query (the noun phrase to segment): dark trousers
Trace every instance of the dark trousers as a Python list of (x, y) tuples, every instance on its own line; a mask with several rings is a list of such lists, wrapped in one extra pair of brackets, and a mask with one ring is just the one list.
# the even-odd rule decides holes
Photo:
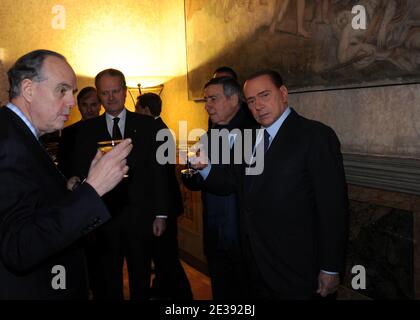
[(225, 254), (215, 255), (207, 254), (207, 259), (211, 282), (213, 299), (216, 300), (235, 300), (247, 298), (247, 285), (246, 274), (242, 257), (237, 254)]
[(152, 290), (152, 296), (156, 299), (193, 300), (193, 295), (189, 281), (180, 261), (177, 234), (177, 221), (175, 217), (168, 217), (166, 223), (166, 231), (159, 237), (154, 237), (153, 250), (152, 257), (154, 264), (155, 277), (153, 281)]
[(294, 290), (297, 288), (289, 288), (289, 290), (282, 292), (277, 291), (271, 288), (264, 277), (263, 277), (257, 264), (248, 238), (246, 238), (243, 245), (245, 258), (246, 262), (247, 278), (249, 280), (248, 285), (249, 299), (264, 300), (335, 300), (337, 296), (336, 294), (332, 294), (324, 298), (315, 292), (308, 292), (308, 290)]
[(305, 300), (312, 299), (312, 293), (308, 293), (307, 291), (296, 290), (296, 288), (290, 288), (286, 291), (278, 291), (273, 289), (266, 280), (261, 273), (254, 256), (251, 245), (247, 237), (243, 245), (248, 275), (249, 283), (249, 298), (259, 300)]
[(97, 232), (97, 268), (96, 272), (98, 277), (95, 299), (118, 300), (123, 300), (123, 270), (124, 256), (126, 259), (130, 293), (130, 300), (148, 300), (150, 296), (151, 256), (151, 252), (153, 240), (151, 235), (139, 232), (140, 228), (136, 228), (128, 222), (127, 212), (123, 212), (120, 216), (115, 217), (98, 229)]

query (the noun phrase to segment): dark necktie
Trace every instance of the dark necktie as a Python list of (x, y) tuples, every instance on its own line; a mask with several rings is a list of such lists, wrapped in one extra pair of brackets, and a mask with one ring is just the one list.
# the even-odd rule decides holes
[(120, 129), (118, 125), (120, 118), (116, 117), (112, 120), (114, 121), (112, 132), (112, 139), (114, 140), (118, 140), (122, 139), (122, 135)]
[(264, 153), (266, 153), (269, 147), (270, 137), (270, 135), (266, 129), (264, 131)]
[[(254, 182), (254, 176), (250, 175), (246, 175), (244, 181), (244, 188), (245, 192), (250, 192)], [(264, 154), (266, 153), (269, 147), (270, 143), (270, 135), (266, 129), (264, 129)], [(253, 158), (255, 155), (257, 146), (255, 146), (254, 149)]]

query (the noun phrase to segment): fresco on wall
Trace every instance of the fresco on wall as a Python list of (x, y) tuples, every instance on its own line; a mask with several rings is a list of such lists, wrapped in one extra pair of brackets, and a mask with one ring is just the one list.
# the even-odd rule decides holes
[[(202, 88), (216, 67), (226, 65), (233, 67), (239, 74), (240, 81), (253, 72), (263, 68), (275, 68), (282, 74), (291, 92), (410, 83), (418, 83), (420, 79), (420, 0), (292, 0), (185, 0), (188, 79), (189, 99), (199, 99), (202, 94)], [(365, 30), (361, 20), (365, 12)]]

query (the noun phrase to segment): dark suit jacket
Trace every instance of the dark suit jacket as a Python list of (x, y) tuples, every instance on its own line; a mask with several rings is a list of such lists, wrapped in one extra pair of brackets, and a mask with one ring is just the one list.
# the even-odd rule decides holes
[[(62, 299), (87, 298), (87, 289), (85, 263), (83, 251), (75, 241), (110, 218), (109, 213), (95, 190), (87, 184), (83, 184), (73, 192), (67, 191), (65, 179), (59, 172), (50, 158), (29, 129), (19, 117), (4, 106), (0, 111), (0, 277), (0, 299)], [(57, 265), (65, 266), (66, 273), (66, 290), (54, 290), (51, 285), (53, 277), (52, 268)]]
[[(168, 164), (166, 167), (167, 171), (169, 188), (169, 212), (172, 217), (176, 217), (180, 215), (184, 212), (183, 201), (178, 180), (176, 176), (176, 169), (174, 164)], [(155, 121), (158, 130), (167, 129), (169, 128), (167, 126), (160, 116)], [(163, 142), (172, 145), (174, 151), (176, 149), (176, 145), (174, 140), (171, 135), (168, 141)], [(176, 159), (175, 154), (172, 159), (175, 163)]]
[(82, 126), (83, 121), (79, 121), (67, 127), (62, 130), (59, 142), (59, 146), (57, 155), (58, 167), (61, 172), (68, 178), (70, 178), (71, 166), (71, 160), (73, 156), (75, 149), (76, 139), (81, 126)]
[(279, 130), (265, 156), (263, 174), (256, 176), (245, 176), (243, 166), (228, 170), (218, 166), (212, 169), (205, 182), (207, 187), (215, 191), (222, 189), (226, 192), (239, 189), (239, 202), (241, 206), (241, 216), (240, 220), (242, 239), (249, 242), (258, 267), (267, 284), (273, 289), (291, 297), (310, 297), (317, 286), (317, 276), (321, 270), (343, 272), (344, 268), (345, 247), (347, 236), (347, 210), (348, 204), (346, 184), (339, 141), (332, 129), (318, 122), (309, 120), (300, 116), (293, 109)]
[[(209, 192), (202, 188), (202, 180), (201, 175), (197, 174), (189, 178), (183, 177), (183, 181), (187, 188), (191, 190), (202, 190), (203, 212), (203, 227), (204, 250), (207, 256), (238, 256), (240, 252), (238, 225), (238, 208), (236, 191), (226, 195), (221, 195)], [(230, 131), (234, 129), (239, 129), (241, 130), (253, 127), (257, 124), (247, 110), (241, 108), (227, 125), (213, 125), (213, 128), (219, 130), (226, 129)], [(208, 134), (209, 140), (209, 156), (211, 156), (211, 134)], [(220, 163), (222, 159), (222, 152), (220, 149), (219, 153), (220, 157)], [(231, 162), (233, 162), (233, 147), (231, 153)], [(221, 147), (221, 140), (219, 140), (220, 144)]]
[[(127, 110), (124, 138), (132, 138), (133, 149), (127, 158), (127, 163), (129, 167), (128, 177), (124, 179), (118, 186), (103, 197), (112, 215), (116, 216), (127, 210), (131, 212), (129, 225), (151, 235), (153, 221), (156, 215), (169, 214), (169, 203), (168, 198), (169, 190), (166, 166), (159, 165), (156, 160), (156, 151), (159, 145), (156, 140), (157, 126), (153, 118), (134, 113)], [(77, 133), (76, 144), (71, 162), (70, 175), (85, 176), (88, 171), (90, 163), (97, 151), (97, 141), (112, 140), (107, 128), (105, 114), (98, 117), (87, 120), (81, 123)]]

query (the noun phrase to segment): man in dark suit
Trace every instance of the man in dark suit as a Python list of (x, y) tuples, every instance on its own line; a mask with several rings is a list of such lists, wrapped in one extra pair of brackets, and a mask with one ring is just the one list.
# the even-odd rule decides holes
[(110, 218), (109, 212), (100, 198), (120, 182), (128, 170), (125, 159), (131, 149), (130, 139), (126, 140), (113, 151), (104, 156), (99, 152), (93, 155), (86, 181), (72, 192), (67, 190), (67, 181), (59, 172), (39, 141), (41, 135), (61, 129), (75, 103), (73, 94), (76, 90), (76, 75), (64, 57), (58, 53), (46, 50), (37, 50), (21, 56), (8, 72), (10, 87), (9, 95), (10, 101), (7, 106), (0, 109), (0, 284), (0, 299), (87, 299), (87, 288), (85, 264), (83, 252), (77, 241), (81, 236), (90, 232)]
[(254, 74), (245, 82), (244, 92), (249, 108), (262, 129), (256, 140), (254, 149), (264, 145), (263, 159), (257, 157), (257, 163), (263, 161), (263, 169), (261, 174), (251, 175), (251, 169), (245, 165), (230, 167), (215, 165), (207, 166), (199, 161), (195, 166), (205, 178), (205, 187), (216, 192), (239, 191), (241, 241), (246, 257), (251, 297), (263, 299), (311, 299), (319, 295), (323, 297), (335, 292), (339, 284), (339, 273), (344, 271), (345, 246), (347, 237), (347, 208), (348, 204), (346, 184), (339, 141), (332, 129), (318, 122), (303, 118), (288, 106), (288, 92), (279, 74), (275, 71), (267, 70)]
[(83, 176), (87, 169), (87, 164), (84, 160), (96, 152), (98, 141), (111, 140), (116, 140), (129, 137), (133, 140), (133, 151), (127, 159), (130, 170), (129, 174), (113, 192), (109, 193), (104, 200), (114, 218), (97, 230), (96, 237), (98, 260), (98, 269), (93, 271), (99, 276), (97, 290), (99, 299), (123, 299), (123, 263), (125, 258), (127, 263), (130, 293), (130, 299), (149, 299), (151, 267), (151, 253), (154, 236), (161, 236), (165, 230), (167, 213), (169, 209), (168, 200), (168, 188), (166, 170), (166, 166), (158, 164), (156, 160), (156, 151), (158, 147), (156, 139), (157, 125), (152, 118), (128, 111), (125, 107), (126, 94), (127, 88), (124, 76), (121, 71), (113, 69), (106, 69), (98, 74), (95, 79), (95, 84), (101, 102), (106, 111), (102, 116), (84, 121), (80, 129), (75, 150), (72, 161), (72, 175)]
[[(162, 236), (154, 238), (154, 245), (152, 255), (154, 265), (155, 277), (153, 281), (152, 289), (153, 297), (156, 299), (192, 300), (193, 297), (189, 281), (181, 264), (179, 258), (179, 253), (177, 233), (177, 217), (183, 213), (183, 200), (181, 194), (178, 180), (176, 176), (175, 165), (175, 157), (172, 164), (167, 165), (167, 173), (169, 181), (170, 193), (170, 211), (166, 223), (166, 230)], [(152, 93), (147, 93), (140, 95), (137, 99), (136, 108), (136, 112), (154, 118), (157, 126), (159, 130), (169, 130), (166, 124), (160, 116), (162, 108), (162, 102), (159, 95)], [(174, 139), (168, 134), (170, 140), (164, 142), (172, 145), (173, 151), (176, 148)]]
[[(78, 132), (83, 121), (99, 116), (101, 105), (95, 88), (88, 86), (81, 89), (77, 96), (77, 105), (81, 116), (81, 120), (61, 130), (59, 141), (57, 156), (58, 168), (76, 187), (80, 182), (80, 178), (70, 176), (72, 154), (73, 154)], [(93, 266), (97, 263), (96, 254), (97, 256), (96, 248), (94, 244), (95, 240), (95, 232), (91, 232), (84, 240), (84, 245), (88, 269), (89, 286), (91, 294), (89, 295), (92, 297), (96, 295), (97, 279), (97, 275), (93, 270), (97, 269)]]
[(81, 115), (81, 119), (82, 121), (93, 118), (98, 117), (100, 112), (101, 104), (98, 97), (96, 89), (93, 87), (88, 86), (81, 89), (77, 96), (77, 103), (79, 111)]
[(74, 149), (74, 145), (78, 130), (82, 122), (82, 121), (99, 116), (101, 105), (98, 98), (96, 90), (94, 87), (85, 87), (78, 93), (77, 98), (77, 103), (81, 116), (81, 120), (69, 126), (64, 128), (61, 132), (57, 157), (58, 165), (59, 169), (66, 177), (71, 178), (68, 176), (70, 168), (66, 167), (70, 164), (71, 155)]
[[(190, 177), (183, 175), (183, 181), (187, 188), (202, 191), (203, 211), (203, 229), (204, 249), (207, 259), (212, 287), (213, 300), (239, 299), (246, 297), (245, 277), (243, 256), (241, 250), (238, 229), (238, 215), (239, 211), (236, 191), (226, 195), (219, 195), (200, 187), (202, 185), (201, 176), (196, 174)], [(218, 152), (219, 156), (218, 161), (222, 162), (223, 150), (219, 147), (224, 143), (229, 143), (229, 152), (233, 154), (235, 146), (235, 130), (241, 130), (252, 127), (256, 124), (250, 113), (243, 110), (244, 97), (240, 86), (232, 77), (217, 77), (207, 82), (204, 87), (205, 108), (213, 125), (207, 135), (210, 157)], [(213, 134), (218, 130), (227, 130), (228, 134), (221, 135), (216, 151), (213, 147)]]
[[(213, 78), (217, 78), (226, 77), (234, 79), (236, 81), (238, 81), (238, 77), (236, 72), (231, 68), (227, 66), (221, 66), (214, 70), (212, 77)], [(210, 130), (212, 128), (213, 124), (209, 116), (208, 123), (208, 130)]]

